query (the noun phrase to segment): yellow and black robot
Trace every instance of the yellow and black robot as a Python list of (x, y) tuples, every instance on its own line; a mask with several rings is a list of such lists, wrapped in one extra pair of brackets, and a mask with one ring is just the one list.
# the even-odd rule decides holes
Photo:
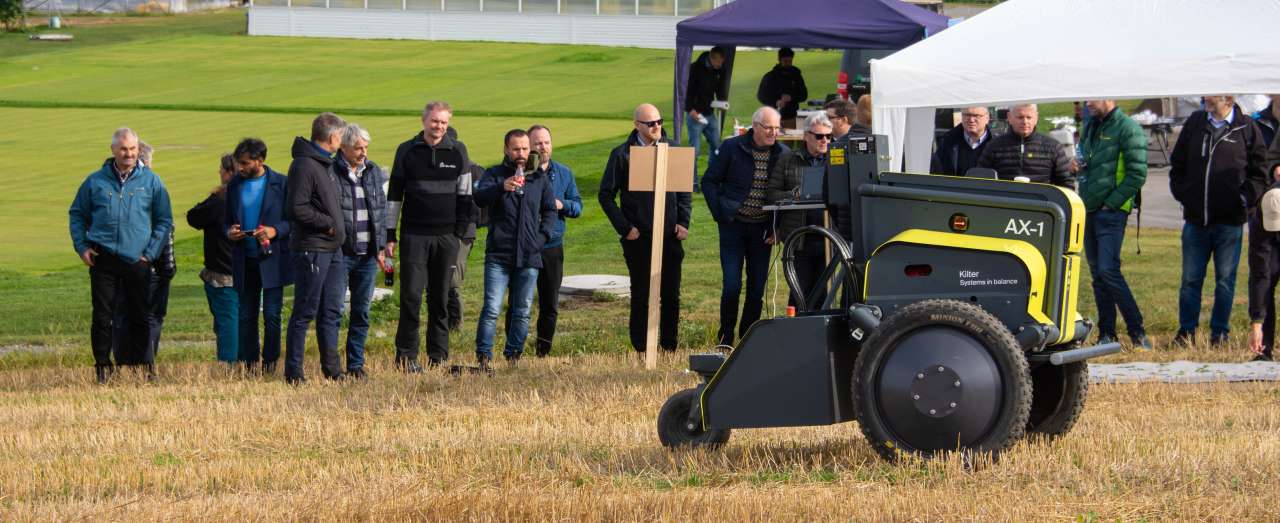
[[(1069, 431), (1082, 410), (1088, 382), (1086, 359), (1120, 351), (1119, 344), (1081, 346), (1093, 326), (1076, 311), (1085, 213), (1078, 195), (1057, 186), (1008, 180), (884, 172), (883, 137), (866, 136), (833, 148), (822, 176), (820, 201), (780, 205), (780, 210), (823, 207), (834, 216), (835, 229), (811, 226), (795, 231), (786, 243), (782, 266), (798, 307), (795, 315), (756, 322), (731, 352), (691, 355), (689, 368), (703, 378), (698, 386), (673, 394), (659, 412), (658, 435), (664, 446), (717, 446), (727, 442), (731, 429), (835, 424), (856, 419), (865, 435), (881, 455), (892, 459), (905, 453), (927, 456), (946, 451), (997, 453), (1029, 433), (1052, 437)], [(807, 233), (823, 235), (833, 256), (813, 289), (800, 289), (791, 262), (794, 248)]]

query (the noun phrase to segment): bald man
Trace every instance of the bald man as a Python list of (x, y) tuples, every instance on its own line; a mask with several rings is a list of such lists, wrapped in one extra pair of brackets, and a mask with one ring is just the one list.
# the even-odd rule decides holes
[[(630, 148), (634, 146), (648, 147), (667, 140), (660, 111), (653, 104), (641, 104), (634, 112), (634, 129), (625, 142), (612, 150), (600, 184), (598, 199), (601, 207), (619, 236), (631, 283), (630, 319), (629, 324), (630, 340), (635, 351), (642, 353), (646, 347), (651, 246), (653, 234), (653, 193), (629, 191)], [(668, 192), (666, 197), (663, 239), (662, 279), (660, 293), (660, 320), (658, 346), (665, 351), (675, 350), (678, 343), (679, 292), (684, 252), (682, 242), (688, 237), (691, 214), (691, 194)]]

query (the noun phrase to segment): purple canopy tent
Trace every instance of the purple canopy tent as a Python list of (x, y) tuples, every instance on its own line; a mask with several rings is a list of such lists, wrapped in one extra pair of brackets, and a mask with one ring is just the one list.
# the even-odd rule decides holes
[(683, 108), (693, 45), (720, 45), (726, 49), (726, 83), (731, 81), (733, 59), (736, 46), (813, 48), (824, 49), (900, 49), (948, 27), (947, 17), (898, 0), (735, 0), (716, 9), (678, 23), (674, 91), (674, 131), (677, 142), (682, 139), (684, 114)]

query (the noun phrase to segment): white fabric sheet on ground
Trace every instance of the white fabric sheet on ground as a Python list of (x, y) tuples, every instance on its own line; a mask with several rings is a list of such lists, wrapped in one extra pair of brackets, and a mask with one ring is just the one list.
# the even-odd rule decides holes
[(1181, 383), (1233, 382), (1248, 381), (1280, 381), (1280, 362), (1216, 363), (1204, 363), (1181, 360), (1168, 363), (1139, 362), (1118, 364), (1089, 364), (1089, 375), (1091, 383), (1125, 383), (1148, 382)]

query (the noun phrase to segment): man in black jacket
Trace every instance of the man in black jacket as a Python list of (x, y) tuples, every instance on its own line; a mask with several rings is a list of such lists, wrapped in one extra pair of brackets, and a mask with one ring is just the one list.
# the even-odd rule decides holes
[(297, 136), (292, 147), (293, 160), (289, 168), (286, 196), (287, 215), (291, 224), (290, 247), (295, 278), (295, 297), (287, 328), (285, 375), (286, 381), (295, 385), (306, 381), (303, 363), (307, 331), (312, 321), (316, 320), (316, 335), (322, 370), (326, 379), (341, 380), (343, 374), (337, 350), (339, 318), (343, 302), (344, 261), (340, 249), (346, 239), (341, 209), (340, 191), (336, 177), (332, 172), (333, 154), (339, 149), (345, 122), (333, 113), (322, 113), (313, 120), (310, 140)]
[(406, 372), (421, 372), (422, 368), (418, 362), (420, 313), (425, 289), (428, 312), (426, 347), (431, 366), (449, 358), (448, 319), (448, 296), (460, 238), (464, 235), (471, 221), (472, 193), (471, 163), (466, 146), (448, 134), (453, 109), (443, 101), (432, 101), (425, 106), (422, 118), (423, 131), (398, 146), (395, 156), (388, 190), (387, 225), (387, 258), (393, 257), (399, 227), (402, 244), (399, 323), (396, 338), (396, 366)]
[[(725, 82), (723, 67), (725, 60), (725, 50), (718, 45), (703, 53), (690, 66), (684, 109), (687, 113), (688, 140), (694, 149), (695, 162), (700, 154), (702, 138), (705, 137), (709, 145), (709, 154), (713, 154), (719, 148), (721, 141), (720, 121), (715, 115), (711, 105), (714, 100), (728, 100), (727, 86)], [(695, 192), (701, 189), (695, 166), (694, 181)]]
[(1169, 180), (1172, 195), (1183, 206), (1184, 224), (1182, 232), (1182, 278), (1179, 293), (1179, 328), (1174, 342), (1189, 342), (1193, 337), (1200, 318), (1202, 288), (1210, 258), (1214, 262), (1216, 281), (1210, 324), (1211, 343), (1216, 345), (1226, 340), (1242, 243), (1242, 226), (1267, 184), (1265, 165), (1266, 145), (1257, 125), (1235, 105), (1233, 96), (1209, 96), (1204, 98), (1206, 110), (1194, 112), (1186, 121), (1171, 154)]
[(1011, 107), (1008, 114), (1009, 132), (992, 139), (978, 159), (977, 166), (996, 170), (1000, 179), (1012, 180), (1019, 176), (1028, 178), (1032, 182), (1051, 184), (1074, 189), (1075, 181), (1070, 169), (1070, 159), (1057, 141), (1050, 137), (1035, 131), (1038, 120), (1038, 109), (1033, 103)]
[(760, 103), (766, 106), (773, 107), (781, 113), (782, 121), (781, 125), (785, 128), (795, 128), (797, 113), (801, 103), (807, 100), (808, 94), (804, 79), (800, 70), (793, 65), (794, 53), (792, 49), (783, 47), (778, 52), (778, 64), (770, 71), (763, 76), (758, 88), (757, 98)]
[(539, 271), (543, 267), (542, 248), (552, 237), (558, 220), (554, 197), (549, 178), (542, 169), (537, 155), (530, 161), (530, 142), (528, 132), (514, 128), (504, 136), (504, 162), (488, 169), (476, 186), (475, 199), (477, 206), (488, 209), (489, 219), (485, 258), (484, 287), (484, 302), (478, 322), (476, 337), (477, 358), (481, 367), (487, 367), (492, 358), (492, 349), (497, 320), (502, 310), (504, 294), (511, 289), (511, 314), (503, 353), (508, 362), (514, 365), (521, 357), (527, 336), (531, 305)]
[(233, 283), (231, 252), (232, 246), (225, 233), (226, 227), (224, 217), (226, 205), (226, 189), (236, 172), (236, 164), (232, 154), (224, 154), (219, 168), (220, 184), (215, 187), (207, 198), (188, 211), (187, 220), (192, 227), (203, 232), (203, 255), (204, 265), (199, 275), (204, 284), (204, 289), (213, 319), (218, 361), (234, 366), (238, 360), (238, 305), (239, 299)]
[[(630, 147), (635, 146), (652, 146), (659, 142), (669, 143), (662, 126), (663, 120), (657, 106), (642, 103), (634, 112), (634, 130), (625, 142), (612, 150), (600, 183), (598, 199), (602, 209), (619, 236), (631, 283), (629, 332), (632, 347), (642, 354), (646, 349), (649, 287), (654, 195), (648, 191), (629, 191)], [(691, 214), (691, 193), (668, 192), (666, 196), (665, 217), (666, 231), (659, 231), (663, 236), (663, 252), (661, 273), (659, 338), (658, 345), (664, 350), (675, 350), (678, 343), (681, 269), (684, 253), (682, 242), (688, 237)]]
[(939, 141), (932, 159), (930, 173), (963, 177), (969, 169), (976, 166), (979, 158), (992, 138), (989, 125), (990, 117), (988, 109), (982, 106), (964, 108), (961, 113), (962, 122), (946, 133)]

